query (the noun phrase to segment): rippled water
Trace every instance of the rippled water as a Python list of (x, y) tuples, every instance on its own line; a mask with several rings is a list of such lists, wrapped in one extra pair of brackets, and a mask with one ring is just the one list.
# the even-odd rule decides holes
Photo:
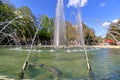
[[(62, 72), (62, 76), (59, 77), (59, 80), (89, 80), (90, 78), (94, 80), (120, 80), (120, 49), (112, 49), (102, 48), (94, 49), (96, 48), (91, 48), (87, 50), (89, 59), (90, 59), (92, 70), (94, 74), (90, 77), (89, 77), (85, 59), (84, 52), (83, 50), (78, 48), (62, 49), (55, 50), (53, 49), (48, 49), (44, 48), (46, 49), (34, 49), (30, 57), (30, 62), (40, 64), (40, 65), (43, 64), (49, 67), (53, 67), (58, 69)], [(0, 75), (3, 76), (8, 75), (6, 76), (11, 77), (17, 79), (19, 73), (22, 68), (22, 66), (26, 56), (27, 50), (23, 50), (19, 49), (20, 50), (8, 49), (0, 49)], [(25, 79), (45, 80), (53, 80), (54, 78), (53, 73), (48, 70), (38, 67), (34, 67), (29, 65), (26, 72), (25, 73)]]
[(90, 54), (92, 54), (92, 58), (90, 58), (93, 70), (96, 76), (97, 77), (101, 78), (102, 80), (102, 78), (106, 80), (120, 80), (120, 49), (102, 49), (98, 51), (94, 51)]

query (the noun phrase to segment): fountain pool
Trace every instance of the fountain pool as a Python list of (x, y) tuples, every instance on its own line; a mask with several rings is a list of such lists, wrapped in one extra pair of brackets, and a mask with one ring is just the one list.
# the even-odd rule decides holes
[[(45, 65), (56, 70), (57, 69), (62, 72), (62, 76), (61, 74), (58, 78), (58, 80), (89, 80), (90, 78), (87, 72), (87, 68), (85, 58), (84, 51), (83, 51), (78, 48), (77, 50), (76, 48), (64, 49), (52, 50), (48, 48), (43, 48), (39, 50), (41, 52), (37, 52), (37, 49), (32, 50), (32, 53), (34, 54), (31, 54), (29, 64), (26, 70), (24, 78), (26, 79), (45, 80), (51, 80), (55, 79), (53, 72), (44, 68), (37, 66), (32, 66), (31, 63), (42, 65)], [(119, 80), (120, 78), (120, 55), (120, 51), (119, 49), (109, 48), (91, 48), (87, 49), (89, 59), (90, 59), (93, 72), (94, 72), (94, 77), (93, 75), (94, 80), (104, 80), (102, 79), (109, 80)], [(18, 51), (19, 50), (4, 48), (0, 48), (0, 74), (1, 76), (5, 76), (8, 78), (14, 79), (18, 79), (19, 77), (19, 73), (21, 70), (22, 65), (25, 59), (28, 52), (26, 50), (22, 49)]]
[[(24, 45), (28, 47), (27, 48), (23, 47), (20, 43), (21, 38), (16, 37), (16, 29), (20, 28), (16, 28), (13, 32), (14, 33), (5, 33), (4, 30), (8, 30), (7, 29), (12, 22), (19, 18), (22, 19), (25, 15), (22, 16), (20, 15), (6, 24), (0, 31), (1, 34), (3, 34), (1, 38), (0, 37), (0, 41), (1, 43), (6, 36), (6, 35), (12, 38), (18, 47), (20, 46), (21, 48), (14, 48), (14, 49), (9, 47), (5, 48), (0, 48), (0, 79), (4, 79), (7, 80), (11, 79), (15, 80), (22, 79), (49, 80), (98, 80), (120, 80), (120, 55), (120, 51), (119, 49), (109, 48), (103, 48), (87, 47), (84, 43), (84, 35), (82, 23), (82, 17), (80, 11), (81, 7), (76, 8), (77, 12), (76, 13), (76, 20), (78, 28), (78, 33), (80, 38), (78, 39), (78, 43), (80, 43), (79, 47), (75, 48), (71, 47), (67, 48), (63, 46), (68, 46), (67, 43), (66, 28), (65, 24), (64, 9), (63, 0), (58, 0), (57, 7), (56, 6), (55, 26), (54, 36), (53, 43), (54, 48), (43, 48), (35, 47), (34, 42), (35, 44), (36, 37), (40, 27), (41, 27), (42, 20), (39, 24), (37, 28), (36, 26), (34, 37), (30, 37), (30, 43)], [(23, 37), (24, 36), (23, 32), (21, 29), (20, 31)], [(91, 74), (88, 74), (89, 73), (91, 69)], [(31, 19), (33, 23), (35, 22)], [(4, 22), (0, 24), (1, 26)], [(27, 40), (26, 38), (25, 43), (27, 43), (26, 40)], [(10, 43), (10, 40), (7, 41)], [(28, 33), (30, 33), (28, 29)]]

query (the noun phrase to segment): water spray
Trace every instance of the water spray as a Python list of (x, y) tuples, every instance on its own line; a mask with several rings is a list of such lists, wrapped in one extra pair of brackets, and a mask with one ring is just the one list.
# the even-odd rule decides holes
[(27, 55), (26, 59), (23, 65), (22, 70), (20, 74), (20, 79), (23, 79), (24, 77), (24, 72), (25, 72), (27, 67), (29, 63), (29, 58), (32, 51), (31, 49), (33, 48), (33, 45), (35, 41), (35, 39), (40, 28), (41, 23), (44, 19), (46, 17), (43, 17), (43, 18), (36, 29), (35, 35), (34, 36), (32, 40), (32, 42), (30, 46), (29, 51)]
[(80, 36), (81, 38), (81, 42), (83, 46), (84, 50), (86, 63), (88, 71), (88, 73), (90, 77), (90, 79), (93, 75), (92, 69), (90, 63), (90, 61), (87, 54), (86, 47), (84, 42), (84, 38), (83, 29), (82, 20), (80, 12), (80, 7), (78, 7), (77, 10), (78, 10), (77, 13), (77, 23), (79, 31)]
[(33, 40), (32, 38), (32, 43), (31, 43), (29, 51), (25, 61), (23, 65), (22, 70), (20, 77), (20, 79), (23, 79), (24, 77), (24, 73), (27, 67), (29, 62), (29, 58), (32, 51), (31, 50), (33, 46), (36, 36), (38, 32), (39, 28), (37, 28), (37, 30), (35, 34)]

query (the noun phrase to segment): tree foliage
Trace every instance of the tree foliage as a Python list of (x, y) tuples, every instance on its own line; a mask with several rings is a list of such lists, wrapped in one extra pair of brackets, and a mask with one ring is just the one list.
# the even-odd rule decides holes
[[(2, 44), (6, 44), (9, 41), (13, 41), (9, 43), (16, 43), (15, 40), (19, 42), (18, 43), (26, 44), (28, 40), (31, 40), (34, 35), (36, 28), (34, 27), (36, 27), (34, 23), (34, 17), (31, 11), (28, 7), (24, 6), (26, 7), (22, 7), (18, 9), (16, 9), (12, 6), (7, 4), (2, 4), (4, 5), (0, 5), (0, 13), (1, 11), (0, 16), (1, 17), (0, 20), (1, 24), (0, 26), (1, 34), (1, 38), (2, 36), (5, 37), (2, 42)], [(4, 36), (5, 35), (7, 36)]]
[[(15, 10), (15, 7), (11, 5), (8, 5), (8, 4), (3, 4), (3, 2), (0, 4), (0, 44), (4, 44), (8, 42), (8, 39), (13, 36), (10, 35), (10, 33), (12, 34), (14, 31), (13, 31), (13, 27), (12, 24), (10, 24), (11, 22), (10, 21), (15, 18), (14, 11)], [(6, 27), (8, 25), (8, 27)], [(6, 29), (4, 29), (5, 27)], [(9, 24), (9, 25), (8, 24)]]
[(115, 41), (116, 43), (120, 41), (120, 19), (117, 20), (119, 21), (115, 23), (113, 22), (110, 24), (107, 35), (106, 35), (105, 39), (110, 39)]
[[(66, 22), (66, 26), (67, 30), (66, 28), (67, 32), (67, 38), (69, 43), (71, 44), (75, 44), (75, 42), (78, 42), (79, 44), (81, 37), (79, 33), (81, 31), (79, 31), (77, 26), (75, 25), (70, 24), (72, 23)], [(83, 31), (84, 39), (85, 44), (89, 45), (93, 44), (97, 42), (96, 39), (96, 37), (93, 29), (89, 28), (88, 27), (86, 24), (82, 23), (83, 27)]]
[[(34, 16), (32, 12), (27, 6), (23, 6), (17, 9), (13, 6), (10, 4), (5, 4), (0, 0), (1, 4), (0, 2), (0, 31), (1, 29), (0, 38), (0, 44), (8, 44), (13, 43), (14, 45), (17, 41), (17, 44), (31, 44), (31, 42), (33, 38), (38, 27), (39, 27), (39, 30), (37, 34), (37, 38), (35, 40), (36, 44), (40, 43), (45, 44), (50, 44), (52, 43), (55, 26), (54, 25), (54, 18), (49, 18), (47, 15), (43, 15), (38, 18), (40, 19), (38, 19)], [(79, 43), (80, 36), (79, 38), (78, 36), (80, 35), (78, 31), (78, 27), (76, 25), (72, 25), (72, 24), (66, 21), (66, 32), (68, 44), (71, 44), (71, 41), (75, 42), (77, 39)], [(88, 27), (86, 24), (82, 23), (83, 27), (84, 37), (85, 44), (90, 45), (98, 41), (95, 40), (97, 40), (93, 29), (89, 28)], [(39, 21), (39, 26), (38, 24)], [(4, 28), (5, 26), (5, 30)], [(1, 40), (2, 39), (4, 40)]]
[(40, 29), (38, 33), (38, 38), (39, 36), (40, 43), (45, 44), (51, 44), (52, 42), (51, 41), (53, 38), (52, 34), (53, 36), (54, 24), (54, 19), (47, 17), (49, 16), (43, 15), (39, 18), (39, 20), (41, 24), (40, 25)]

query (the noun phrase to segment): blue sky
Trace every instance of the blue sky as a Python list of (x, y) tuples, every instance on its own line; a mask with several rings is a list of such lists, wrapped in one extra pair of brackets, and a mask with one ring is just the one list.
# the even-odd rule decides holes
[[(83, 22), (87, 24), (88, 26), (89, 27), (94, 29), (95, 33), (97, 36), (101, 36), (104, 37), (106, 33), (106, 28), (102, 26), (102, 23), (110, 21), (108, 22), (110, 22), (116, 19), (120, 18), (120, 9), (119, 9), (120, 7), (119, 2), (120, 4), (120, 0), (81, 0), (83, 1), (87, 1), (83, 7), (82, 5), (81, 12), (82, 14), (82, 18)], [(49, 16), (50, 17), (54, 17), (55, 15), (55, 11), (57, 3), (57, 0), (10, 0), (10, 2), (18, 8), (22, 6), (28, 6), (32, 11), (35, 16), (37, 16), (45, 14)], [(74, 16), (70, 16), (71, 13), (77, 10), (76, 9), (74, 6), (69, 6), (69, 7), (67, 6), (69, 1), (70, 0), (64, 0), (64, 11), (66, 20), (74, 23), (75, 19)], [(74, 2), (79, 0), (73, 0)]]

